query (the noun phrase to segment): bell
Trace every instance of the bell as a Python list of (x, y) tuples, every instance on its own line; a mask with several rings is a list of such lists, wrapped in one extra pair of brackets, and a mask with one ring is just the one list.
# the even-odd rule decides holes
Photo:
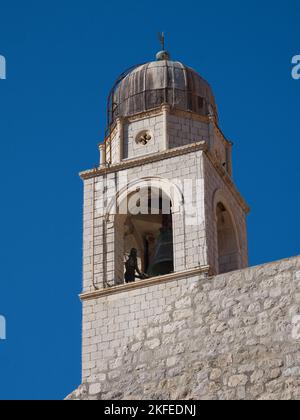
[(164, 227), (160, 230), (160, 234), (158, 238), (156, 248), (152, 262), (146, 274), (150, 277), (154, 277), (169, 274), (174, 271), (173, 250), (173, 241), (172, 228)]

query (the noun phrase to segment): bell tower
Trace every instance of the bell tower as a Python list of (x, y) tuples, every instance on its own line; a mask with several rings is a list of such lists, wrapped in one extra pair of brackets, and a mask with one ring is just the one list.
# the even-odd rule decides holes
[[(140, 335), (152, 310), (150, 297), (168, 284), (177, 284), (244, 268), (248, 266), (246, 219), (249, 208), (236, 188), (232, 176), (232, 143), (226, 139), (219, 126), (216, 102), (210, 85), (194, 70), (178, 61), (173, 61), (167, 51), (160, 51), (154, 61), (133, 67), (119, 77), (109, 95), (107, 109), (107, 129), (104, 141), (99, 145), (100, 157), (99, 167), (81, 173), (84, 189), (83, 292), (81, 296), (83, 303), (83, 383), (105, 382), (116, 364), (121, 363), (122, 345), (126, 354), (126, 346), (131, 337)], [(134, 302), (139, 290), (147, 296), (139, 307), (139, 312), (134, 311)], [(130, 311), (115, 302), (125, 296), (133, 303)], [(133, 254), (133, 277), (125, 271)], [(172, 288), (164, 300), (173, 295)]]
[(248, 208), (235, 186), (232, 177), (231, 142), (226, 139), (218, 125), (217, 107), (210, 85), (192, 69), (176, 61), (171, 61), (168, 52), (162, 51), (157, 54), (156, 61), (137, 66), (119, 78), (109, 95), (107, 114), (107, 135), (100, 147), (100, 167), (81, 173), (85, 191), (84, 216), (84, 292), (124, 284), (124, 264), (132, 248), (137, 249), (140, 269), (151, 276), (182, 272), (205, 267), (211, 275), (247, 267), (247, 253), (246, 216)]

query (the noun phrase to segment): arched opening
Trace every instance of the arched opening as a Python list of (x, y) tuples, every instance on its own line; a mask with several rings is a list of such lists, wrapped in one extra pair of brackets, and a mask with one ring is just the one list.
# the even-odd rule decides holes
[(161, 189), (151, 187), (139, 189), (131, 194), (119, 205), (121, 212), (115, 216), (115, 233), (116, 237), (115, 246), (115, 269), (116, 284), (124, 284), (125, 264), (128, 259), (133, 248), (137, 250), (137, 261), (140, 272), (148, 277), (154, 277), (169, 274), (174, 271), (173, 232), (172, 204), (170, 199)]
[(218, 254), (219, 274), (224, 273), (236, 270), (240, 268), (240, 257), (238, 243), (234, 226), (232, 218), (230, 214), (224, 205), (220, 201), (217, 206), (217, 225), (218, 247)]

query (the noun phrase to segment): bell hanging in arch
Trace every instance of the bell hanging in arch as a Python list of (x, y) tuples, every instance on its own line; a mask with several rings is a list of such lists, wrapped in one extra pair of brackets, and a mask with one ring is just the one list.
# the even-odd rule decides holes
[(148, 277), (153, 277), (170, 274), (174, 271), (173, 242), (172, 217), (169, 215), (163, 217), (163, 226), (160, 230), (160, 234), (157, 240), (153, 259), (147, 272)]

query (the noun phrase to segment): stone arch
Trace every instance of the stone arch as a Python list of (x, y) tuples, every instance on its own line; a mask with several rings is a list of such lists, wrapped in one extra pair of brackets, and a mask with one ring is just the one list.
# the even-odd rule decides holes
[(184, 196), (182, 191), (180, 187), (167, 179), (159, 177), (143, 177), (143, 178), (134, 180), (125, 186), (117, 192), (116, 197), (113, 198), (108, 205), (106, 214), (107, 219), (117, 214), (122, 204), (130, 194), (135, 192), (140, 189), (148, 188), (150, 184), (154, 188), (161, 189), (165, 194), (169, 196), (172, 202), (172, 213), (181, 213), (184, 200)]
[[(124, 262), (130, 251), (131, 244), (138, 249), (138, 254), (139, 264), (142, 271), (146, 273), (155, 252), (155, 246), (162, 229), (167, 225), (171, 232), (170, 248), (172, 245), (172, 257), (173, 261), (169, 265), (173, 265), (173, 272), (175, 269), (175, 259), (176, 243), (175, 230), (178, 219), (181, 215), (184, 201), (181, 189), (176, 185), (166, 179), (155, 177), (154, 178), (147, 177), (132, 182), (120, 190), (109, 204), (106, 216), (106, 220), (114, 226), (114, 284), (122, 284), (124, 280)], [(170, 202), (170, 219), (166, 220), (167, 216), (163, 212), (161, 213), (143, 217), (134, 217), (128, 210), (130, 205), (130, 197), (149, 189), (161, 192), (162, 196), (162, 202)], [(147, 246), (147, 253), (144, 251)], [(168, 274), (168, 270), (167, 272), (162, 274)], [(148, 223), (148, 228), (145, 227)]]
[(236, 222), (230, 201), (225, 191), (221, 190), (217, 190), (214, 195), (213, 206), (215, 217), (215, 228), (216, 258), (215, 266), (218, 268), (218, 273), (223, 273), (241, 269), (241, 254), (240, 237)]

